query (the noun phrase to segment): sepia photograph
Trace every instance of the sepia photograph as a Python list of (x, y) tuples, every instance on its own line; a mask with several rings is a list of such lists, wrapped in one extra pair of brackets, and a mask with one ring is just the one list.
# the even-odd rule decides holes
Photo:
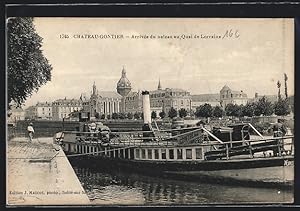
[(42, 206), (48, 205), (121, 206), (159, 206), (265, 204), (294, 204), (294, 57), (294, 18), (132, 18), (34, 17), (9, 17), (6, 21), (7, 41), (6, 58), (7, 103), (6, 178), (6, 203), (8, 207), (35, 205)]

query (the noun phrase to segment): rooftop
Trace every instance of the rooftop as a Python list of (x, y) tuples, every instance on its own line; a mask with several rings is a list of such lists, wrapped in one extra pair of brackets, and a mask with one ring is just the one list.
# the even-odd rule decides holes
[(191, 95), (192, 101), (193, 102), (219, 102), (220, 100), (220, 94), (200, 94), (198, 95)]

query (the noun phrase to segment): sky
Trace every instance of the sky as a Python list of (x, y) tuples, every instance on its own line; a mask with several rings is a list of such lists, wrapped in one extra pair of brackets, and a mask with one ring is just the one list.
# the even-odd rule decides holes
[[(94, 81), (99, 91), (116, 91), (116, 85), (120, 77), (123, 66), (132, 85), (133, 91), (142, 90), (156, 90), (160, 77), (162, 88), (182, 88), (194, 94), (218, 93), (225, 84), (235, 90), (242, 90), (252, 98), (256, 92), (262, 95), (277, 94), (277, 81), (281, 80), (282, 86), (281, 93), (284, 93), (284, 83), (283, 74), (288, 73), (288, 92), (291, 96), (294, 92), (294, 24), (292, 19), (237, 19), (165, 18), (161, 19), (157, 18), (145, 19), (131, 18), (35, 18), (34, 22), (37, 33), (43, 38), (42, 51), (53, 68), (51, 81), (43, 86), (26, 101), (25, 107), (44, 101), (52, 101), (62, 98), (79, 98), (81, 93), (90, 94)], [(99, 38), (77, 38), (85, 35), (97, 35)], [(102, 38), (108, 35), (116, 35), (123, 36), (123, 38)], [(209, 35), (218, 38), (200, 38)], [(142, 39), (139, 35), (148, 37)], [(66, 34), (70, 38), (64, 38)]]

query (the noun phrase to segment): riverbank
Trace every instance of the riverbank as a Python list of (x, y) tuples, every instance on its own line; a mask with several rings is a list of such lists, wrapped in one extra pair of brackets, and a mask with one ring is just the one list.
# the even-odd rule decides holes
[(80, 205), (89, 204), (90, 202), (73, 169), (61, 147), (57, 145), (52, 145), (52, 138), (40, 138), (34, 139), (32, 143), (29, 143), (27, 138), (15, 138), (7, 142), (7, 185), (6, 189), (7, 193), (7, 205), (11, 206), (36, 205)]

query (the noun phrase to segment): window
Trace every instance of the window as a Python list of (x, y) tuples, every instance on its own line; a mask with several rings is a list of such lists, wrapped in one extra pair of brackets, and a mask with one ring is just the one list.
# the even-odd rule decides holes
[(148, 149), (147, 152), (148, 150), (148, 159), (152, 159), (152, 149)]
[(162, 159), (166, 159), (166, 149), (161, 149)]
[(154, 150), (155, 158), (155, 159), (159, 159), (159, 154), (158, 149), (156, 149)]
[(135, 156), (136, 158), (140, 158), (140, 153), (139, 155), (140, 151), (139, 149), (135, 149)]
[(169, 159), (174, 159), (174, 150), (173, 149), (169, 149)]
[(186, 159), (192, 159), (192, 149), (186, 149)]
[(185, 104), (184, 103), (183, 99), (182, 101), (181, 99), (181, 105)]
[(177, 149), (177, 159), (182, 159), (182, 149)]
[(145, 149), (140, 150), (142, 151), (142, 159), (145, 159), (146, 157), (145, 153)]
[(202, 148), (196, 148), (196, 159), (202, 159)]

